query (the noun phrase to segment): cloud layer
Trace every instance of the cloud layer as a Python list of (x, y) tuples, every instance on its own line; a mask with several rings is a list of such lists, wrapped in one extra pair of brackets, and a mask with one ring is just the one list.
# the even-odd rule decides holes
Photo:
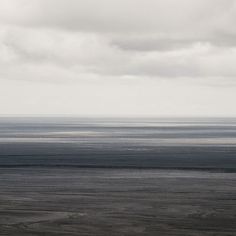
[[(193, 90), (195, 86), (205, 86), (212, 89), (216, 86), (230, 87), (235, 85), (236, 68), (235, 64), (236, 58), (236, 1), (232, 0), (141, 0), (46, 0), (0, 0), (0, 80), (38, 81), (44, 82), (69, 83), (74, 80), (78, 83), (105, 83), (116, 80), (125, 81), (133, 80), (137, 81), (141, 80), (146, 81), (142, 86), (150, 86), (150, 80), (154, 80), (161, 86), (164, 80), (178, 82), (167, 82), (172, 86), (184, 80)], [(109, 84), (108, 89), (112, 90), (113, 85)], [(114, 81), (113, 88), (118, 85)], [(173, 99), (177, 96), (182, 96), (174, 94)]]
[(236, 1), (207, 0), (193, 1), (185, 0), (175, 1), (171, 0), (163, 1), (151, 0), (147, 1), (139, 0), (110, 0), (92, 1), (70, 0), (70, 2), (63, 0), (14, 0), (10, 1), (0, 0), (0, 20), (2, 24), (0, 38), (0, 62), (5, 63), (30, 63), (40, 64), (49, 63), (70, 68), (77, 73), (93, 73), (124, 76), (129, 75), (134, 76), (181, 77), (185, 76), (230, 77), (236, 75), (236, 70), (234, 64), (236, 57), (236, 31), (234, 25), (236, 18)]

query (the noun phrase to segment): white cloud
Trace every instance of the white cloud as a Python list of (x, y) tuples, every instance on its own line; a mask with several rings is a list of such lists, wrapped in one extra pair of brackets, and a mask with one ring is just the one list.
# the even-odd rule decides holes
[(98, 34), (75, 32), (69, 32), (54, 30), (20, 28), (18, 27), (8, 27), (0, 33), (0, 61), (3, 66), (2, 73), (10, 73), (13, 78), (16, 70), (21, 67), (23, 71), (28, 71), (34, 68), (38, 68), (45, 72), (45, 67), (52, 67), (56, 77), (61, 75), (61, 70), (68, 71), (68, 78), (72, 74), (76, 75), (85, 74), (92, 74), (116, 76), (133, 76), (140, 77), (144, 76), (173, 78), (182, 77), (231, 77), (236, 76), (236, 69), (235, 65), (236, 57), (236, 47), (219, 47), (206, 43), (195, 43), (186, 47), (171, 50), (157, 51), (138, 51), (122, 50), (121, 48), (114, 46), (109, 38), (103, 36)]
[[(232, 0), (225, 1), (217, 0), (104, 0), (97, 1), (93, 0), (0, 0), (0, 87), (10, 91), (11, 86), (16, 94), (20, 95), (20, 80), (24, 85), (24, 92), (28, 80), (29, 88), (34, 92), (27, 92), (28, 96), (34, 97), (32, 106), (28, 106), (27, 97), (23, 95), (19, 109), (35, 112), (38, 108), (40, 113), (52, 111), (57, 112), (73, 112), (72, 106), (54, 109), (53, 104), (69, 103), (65, 97), (76, 92), (72, 84), (77, 88), (80, 94), (71, 96), (71, 104), (76, 107), (76, 100), (82, 113), (94, 113), (99, 114), (98, 108), (103, 109), (103, 113), (120, 113), (149, 114), (177, 114), (176, 106), (180, 113), (203, 114), (209, 110), (213, 114), (224, 114), (224, 106), (215, 106), (212, 101), (207, 100), (207, 92), (201, 97), (205, 99), (206, 106), (202, 99), (199, 105), (197, 103), (202, 87), (217, 100), (221, 95), (221, 100), (228, 103), (228, 113), (236, 114), (232, 104), (236, 97), (235, 93), (236, 59), (236, 31), (234, 26), (236, 19), (236, 2)], [(46, 99), (41, 102), (35, 97), (40, 95), (37, 91), (37, 87), (44, 87), (51, 102), (50, 108), (46, 109)], [(13, 96), (8, 96), (11, 105), (8, 110), (7, 105), (0, 113), (14, 112), (14, 102), (18, 105), (20, 100)], [(52, 96), (49, 96), (51, 83), (55, 84), (61, 93), (65, 90), (65, 94), (60, 99), (59, 92), (51, 90)], [(88, 107), (79, 102), (83, 98)], [(4, 99), (5, 93), (1, 93), (0, 99)]]

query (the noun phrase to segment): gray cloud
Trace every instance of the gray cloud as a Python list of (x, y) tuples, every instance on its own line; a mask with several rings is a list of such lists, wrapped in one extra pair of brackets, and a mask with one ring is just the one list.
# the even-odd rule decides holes
[(232, 0), (225, 1), (219, 0), (181, 0), (177, 1), (169, 0), (151, 0), (147, 1), (141, 0), (102, 0), (98, 1), (90, 0), (85, 1), (79, 0), (53, 0), (0, 0), (0, 22), (3, 28), (0, 40), (2, 60), (11, 60), (21, 64), (28, 63), (50, 63), (54, 65), (63, 66), (84, 72), (113, 75), (128, 75), (141, 76), (145, 75), (169, 77), (194, 76), (235, 76), (235, 70), (232, 65), (235, 58), (236, 31), (234, 25), (236, 18), (236, 3)]
[(98, 0), (0, 0), (0, 114), (32, 113), (37, 114), (74, 114), (163, 115), (236, 115), (234, 103), (236, 98), (235, 87), (236, 69), (235, 65), (236, 57), (236, 0), (230, 0)]
[(142, 0), (102, 0), (98, 1), (90, 0), (70, 0), (70, 2), (63, 0), (11, 0), (11, 2), (5, 0), (1, 0), (0, 17), (4, 22), (19, 25), (31, 26), (32, 27), (54, 28), (84, 32), (103, 33), (109, 34), (113, 36), (120, 36), (124, 40), (133, 36), (138, 40), (148, 37), (162, 41), (166, 39), (171, 41), (177, 40), (177, 45), (179, 41), (189, 40), (194, 41), (198, 40), (211, 41), (218, 41), (218, 36), (226, 43), (227, 41), (232, 42), (229, 36), (235, 35), (236, 31), (234, 25), (235, 21), (236, 5), (234, 0), (229, 0), (225, 1), (219, 0), (180, 0), (176, 1), (170, 0), (150, 0), (146, 1)]
[(144, 76), (173, 78), (182, 77), (232, 77), (236, 76), (236, 70), (235, 66), (236, 56), (236, 47), (217, 46), (206, 42), (194, 42), (183, 44), (173, 48), (164, 50), (153, 49), (153, 44), (148, 51), (147, 48), (136, 50), (125, 49), (113, 43), (111, 39), (103, 35), (91, 33), (69, 32), (54, 30), (23, 28), (14, 28), (3, 31), (0, 38), (2, 43), (0, 49), (2, 52), (0, 58), (0, 63), (9, 65), (3, 69), (3, 72), (7, 68), (14, 69), (14, 65), (28, 67), (36, 65), (38, 66), (51, 65), (55, 68), (62, 68), (70, 74), (83, 74), (87, 73), (90, 74), (118, 76), (133, 76), (140, 77)]

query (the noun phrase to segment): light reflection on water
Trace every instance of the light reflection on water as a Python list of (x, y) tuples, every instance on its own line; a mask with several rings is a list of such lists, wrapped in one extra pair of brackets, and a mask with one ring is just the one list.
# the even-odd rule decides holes
[(168, 119), (147, 119), (143, 120), (139, 119), (96, 119), (79, 119), (47, 118), (13, 118), (9, 119), (5, 118), (0, 118), (0, 142), (5, 143), (10, 142), (14, 143), (19, 142), (38, 143), (76, 143), (80, 144), (99, 143), (125, 143), (141, 145), (155, 146), (162, 145), (166, 146), (185, 145), (230, 145), (228, 146), (236, 145), (236, 119), (178, 119), (174, 120)]
[(151, 167), (202, 168), (236, 168), (236, 119), (178, 119), (174, 120), (168, 119), (109, 119), (49, 118), (0, 118), (0, 166), (55, 166), (112, 167)]

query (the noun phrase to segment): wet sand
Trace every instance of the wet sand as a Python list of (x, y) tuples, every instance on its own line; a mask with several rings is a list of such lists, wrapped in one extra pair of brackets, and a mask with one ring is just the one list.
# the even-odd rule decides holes
[(0, 173), (0, 235), (8, 236), (35, 235), (45, 235), (50, 236), (55, 235), (84, 235), (109, 236), (131, 235), (192, 236), (231, 236), (236, 235), (236, 173), (226, 173), (202, 171), (178, 170), (132, 169), (102, 169), (64, 168), (1, 168)]

